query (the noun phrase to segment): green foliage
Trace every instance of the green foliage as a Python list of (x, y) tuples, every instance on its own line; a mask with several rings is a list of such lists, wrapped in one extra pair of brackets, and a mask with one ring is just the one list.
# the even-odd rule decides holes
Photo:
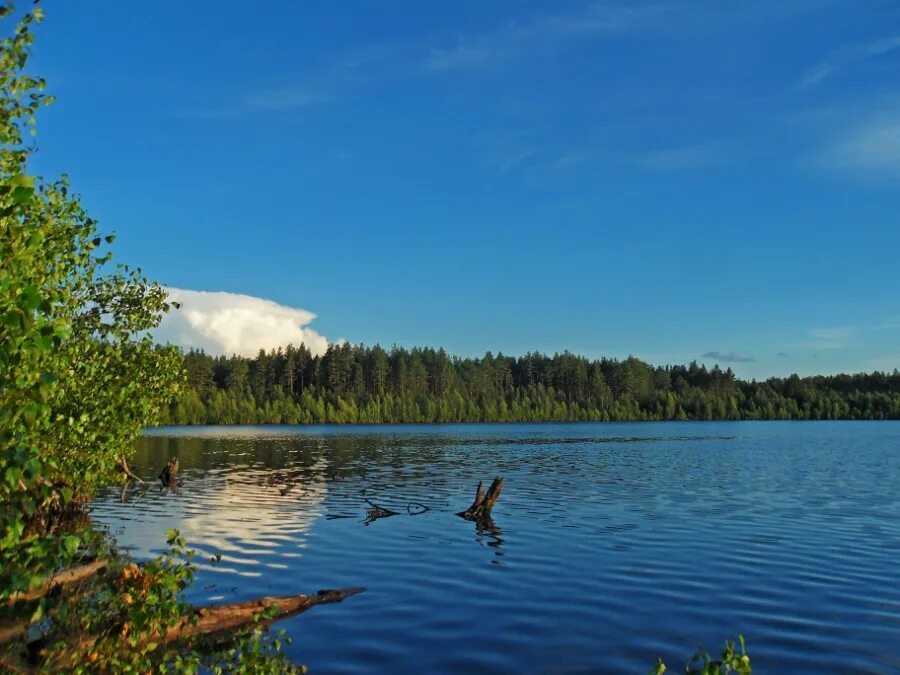
[(170, 407), (166, 421), (179, 424), (461, 422), (522, 422), (635, 420), (900, 419), (900, 373), (774, 378), (761, 382), (740, 381), (732, 371), (696, 364), (654, 367), (635, 358), (590, 360), (566, 352), (549, 357), (538, 353), (515, 357), (488, 354), (479, 359), (449, 357), (443, 350), (367, 347), (344, 344), (331, 346), (323, 356), (314, 356), (303, 345), (259, 353), (255, 358), (214, 357), (192, 350), (183, 356), (189, 384)]
[(46, 671), (137, 673), (162, 671), (232, 673), (284, 673), (298, 670), (280, 654), (284, 636), (269, 638), (262, 628), (238, 633), (224, 646), (196, 639), (167, 644), (163, 638), (169, 630), (181, 625), (185, 617), (196, 618), (182, 592), (192, 583), (194, 574), (194, 552), (186, 548), (186, 542), (177, 530), (169, 530), (168, 537), (169, 553), (142, 565), (123, 561), (110, 576), (95, 582), (90, 592), (81, 595), (58, 608), (54, 615), (55, 635), (62, 636), (43, 650), (41, 668)]
[[(740, 675), (750, 675), (752, 671), (750, 663), (750, 658), (746, 651), (744, 636), (738, 635), (740, 651), (736, 651), (734, 641), (726, 641), (720, 659), (716, 660), (712, 659), (709, 654), (701, 649), (695, 653), (685, 668), (685, 672), (689, 675), (726, 675), (733, 673)], [(663, 675), (668, 667), (658, 658), (656, 664), (649, 675)]]
[[(12, 35), (0, 44), (0, 89), (2, 96), (0, 123), (0, 281), (0, 477), (0, 519), (0, 596), (35, 585), (43, 575), (74, 556), (73, 540), (56, 537), (57, 520), (80, 497), (90, 496), (97, 485), (110, 479), (118, 457), (125, 455), (142, 427), (157, 420), (164, 402), (175, 394), (180, 380), (179, 355), (171, 349), (156, 347), (147, 335), (168, 307), (163, 289), (124, 267), (108, 271), (109, 256), (104, 239), (63, 180), (48, 183), (27, 175), (27, 161), (33, 149), (23, 143), (23, 130), (33, 128), (34, 113), (51, 100), (42, 93), (44, 82), (22, 74), (33, 39), (28, 27), (41, 16), (37, 11), (25, 15)], [(6, 18), (12, 11), (6, 6), (0, 12)]]
[[(176, 531), (168, 539), (173, 552), (140, 566), (115, 556), (115, 574), (96, 578), (71, 599), (43, 598), (29, 606), (21, 601), (8, 608), (6, 600), (16, 592), (39, 588), (50, 573), (71, 565), (83, 552), (112, 556), (107, 540), (93, 531), (81, 507), (98, 486), (115, 478), (117, 461), (133, 451), (133, 441), (143, 427), (156, 423), (183, 381), (182, 356), (177, 350), (155, 345), (148, 334), (169, 307), (163, 289), (127, 267), (111, 267), (111, 235), (101, 235), (63, 179), (51, 183), (28, 175), (27, 162), (34, 149), (24, 141), (34, 132), (34, 114), (52, 99), (43, 93), (44, 82), (23, 73), (33, 41), (31, 26), (42, 17), (38, 8), (20, 16), (12, 34), (0, 42), (0, 609), (11, 618), (41, 622), (44, 643), (31, 666), (47, 672), (198, 672), (202, 667), (220, 672), (283, 672), (287, 667), (275, 643), (255, 633), (243, 633), (231, 647), (207, 649), (192, 643), (165, 646), (161, 637), (190, 611), (182, 593), (192, 579), (191, 554)], [(0, 21), (15, 21), (14, 8), (0, 4)], [(9, 647), (3, 659), (21, 660), (22, 653)]]

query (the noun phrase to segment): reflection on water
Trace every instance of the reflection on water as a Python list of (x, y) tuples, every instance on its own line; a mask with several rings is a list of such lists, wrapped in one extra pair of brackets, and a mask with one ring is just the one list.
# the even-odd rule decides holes
[[(726, 638), (743, 631), (760, 672), (884, 672), (900, 670), (900, 593), (895, 562), (900, 549), (900, 423), (685, 423), (407, 427), (255, 427), (158, 429), (140, 439), (133, 468), (148, 484), (107, 490), (97, 498), (93, 513), (138, 557), (161, 551), (167, 527), (178, 527), (203, 559), (221, 553), (220, 566), (201, 569), (190, 599), (207, 603), (362, 584), (370, 589), (358, 597), (282, 622), (294, 638), (291, 654), (317, 672), (646, 672), (657, 655), (676, 669), (699, 643), (714, 649)], [(491, 518), (472, 523), (454, 515), (469, 505), (478, 480), (502, 474), (507, 482)], [(173, 457), (179, 457), (178, 491), (162, 488), (155, 475)]]

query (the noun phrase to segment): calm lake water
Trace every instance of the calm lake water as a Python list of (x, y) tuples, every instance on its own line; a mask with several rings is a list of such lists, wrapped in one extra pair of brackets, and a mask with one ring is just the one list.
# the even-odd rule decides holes
[[(280, 622), (294, 639), (288, 653), (315, 672), (647, 672), (658, 655), (677, 673), (698, 644), (717, 652), (725, 639), (744, 633), (757, 672), (900, 673), (900, 422), (700, 423), (331, 427), (188, 427), (154, 429), (141, 439), (133, 468), (150, 481), (170, 457), (179, 456), (181, 485), (176, 495), (154, 484), (121, 497), (118, 486), (102, 493), (94, 505), (95, 518), (109, 527), (122, 546), (140, 557), (163, 551), (166, 528), (178, 527), (203, 557), (222, 554), (218, 568), (203, 567), (189, 596), (199, 604), (364, 585), (366, 593)], [(507, 479), (490, 528), (482, 529), (453, 515), (471, 503), (478, 480)], [(366, 524), (366, 497), (401, 514)], [(413, 501), (431, 508), (420, 515), (406, 514)]]

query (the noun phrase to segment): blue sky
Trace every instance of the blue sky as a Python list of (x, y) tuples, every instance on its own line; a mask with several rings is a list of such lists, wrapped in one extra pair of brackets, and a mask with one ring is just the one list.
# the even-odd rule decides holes
[(49, 177), (66, 172), (103, 229), (117, 232), (117, 256), (170, 287), (247, 294), (316, 313), (313, 329), (333, 340), (438, 345), (464, 355), (569, 349), (592, 356), (633, 354), (654, 362), (718, 361), (745, 376), (900, 368), (900, 4), (872, 1), (572, 3), (471, 1), (439, 3), (125, 3), (94, 0), (88, 3), (47, 2), (32, 70), (46, 77), (59, 102), (42, 114), (35, 170)]

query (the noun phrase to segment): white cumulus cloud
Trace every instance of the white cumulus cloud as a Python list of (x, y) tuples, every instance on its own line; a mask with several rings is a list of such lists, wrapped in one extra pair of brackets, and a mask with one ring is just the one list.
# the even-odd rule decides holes
[(211, 354), (254, 356), (260, 348), (267, 350), (292, 344), (297, 347), (302, 343), (315, 354), (323, 354), (329, 345), (326, 338), (307, 326), (316, 318), (315, 314), (303, 309), (285, 306), (266, 299), (236, 293), (197, 291), (168, 287), (169, 300), (182, 304), (180, 308), (170, 310), (153, 336), (161, 342), (175, 344), (187, 348), (199, 348)]

